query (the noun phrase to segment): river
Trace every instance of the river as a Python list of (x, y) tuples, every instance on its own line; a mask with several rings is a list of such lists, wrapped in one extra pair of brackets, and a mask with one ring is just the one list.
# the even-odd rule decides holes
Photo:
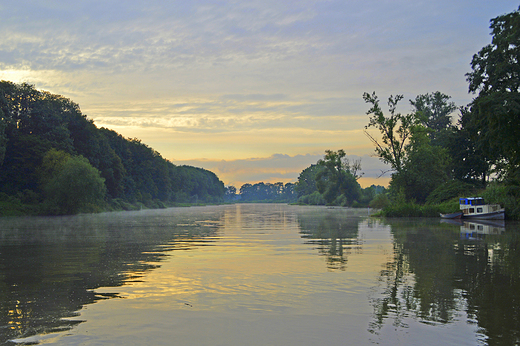
[(264, 204), (238, 204), (232, 205), (148, 210), (59, 217), (0, 218), (0, 344), (11, 345), (299, 345), (511, 345), (520, 343), (520, 229), (517, 223), (493, 224), (443, 223), (438, 219), (379, 219), (369, 217), (370, 210)]

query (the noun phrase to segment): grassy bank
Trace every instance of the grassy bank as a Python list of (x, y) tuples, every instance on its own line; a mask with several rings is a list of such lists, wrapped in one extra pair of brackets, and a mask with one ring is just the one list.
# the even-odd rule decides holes
[(389, 197), (379, 198), (383, 201), (376, 207), (382, 210), (376, 216), (393, 217), (438, 217), (440, 213), (452, 213), (459, 210), (459, 197), (465, 197), (476, 196), (483, 197), (487, 204), (498, 204), (505, 209), (506, 219), (513, 220), (520, 220), (520, 187), (495, 183), (491, 183), (484, 189), (468, 189), (464, 192), (457, 192), (457, 194), (451, 194), (451, 196), (455, 196), (446, 201), (440, 202), (436, 201), (423, 204), (419, 204), (412, 202), (399, 201), (391, 200)]
[(439, 217), (439, 213), (450, 213), (458, 210), (459, 208), (458, 199), (438, 204), (428, 204), (420, 205), (412, 202), (394, 203), (386, 206), (374, 216), (393, 217)]

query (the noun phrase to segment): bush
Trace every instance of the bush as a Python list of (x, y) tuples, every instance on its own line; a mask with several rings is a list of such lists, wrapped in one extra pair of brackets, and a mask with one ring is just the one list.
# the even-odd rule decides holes
[(342, 194), (336, 198), (330, 205), (341, 206), (346, 207), (344, 206), (348, 206), (348, 201), (345, 195), (343, 194)]
[(420, 205), (413, 202), (406, 202), (402, 203), (392, 204), (386, 207), (381, 211), (380, 215), (387, 217), (439, 217), (439, 215), (442, 210), (439, 205)]
[(386, 194), (377, 194), (372, 201), (370, 201), (369, 205), (371, 208), (380, 209), (386, 208), (386, 207), (390, 205), (390, 200)]
[(298, 203), (302, 204), (313, 205), (325, 205), (326, 203), (322, 196), (318, 191), (314, 191), (312, 194), (303, 196), (298, 199)]
[(434, 190), (431, 193), (426, 199), (426, 203), (431, 204), (437, 204), (456, 198), (460, 197), (473, 195), (475, 192), (475, 186), (458, 180), (452, 180), (440, 185)]
[(89, 163), (88, 160), (81, 156), (77, 156), (69, 159), (54, 176), (43, 186), (47, 196), (46, 205), (49, 214), (74, 214), (80, 212), (95, 212), (101, 210), (99, 206), (104, 203), (104, 199), (106, 192), (106, 188), (104, 184), (104, 179), (100, 177), (100, 172)]
[(489, 184), (487, 188), (482, 192), (482, 196), (487, 203), (494, 204), (499, 204), (505, 208), (506, 217), (510, 219), (520, 220), (520, 187), (515, 185), (505, 185), (494, 182)]

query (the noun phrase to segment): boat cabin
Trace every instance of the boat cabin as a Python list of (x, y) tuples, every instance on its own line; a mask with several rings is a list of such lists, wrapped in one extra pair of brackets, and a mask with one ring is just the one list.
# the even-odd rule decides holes
[(462, 205), (466, 206), (470, 206), (485, 205), (484, 199), (481, 197), (468, 197), (466, 198), (461, 198), (459, 199), (459, 203), (461, 207), (461, 209), (463, 209)]
[(504, 219), (504, 209), (500, 205), (496, 204), (492, 205), (486, 204), (482, 197), (466, 197), (459, 199), (460, 209), (463, 213), (462, 217), (465, 218), (497, 219)]

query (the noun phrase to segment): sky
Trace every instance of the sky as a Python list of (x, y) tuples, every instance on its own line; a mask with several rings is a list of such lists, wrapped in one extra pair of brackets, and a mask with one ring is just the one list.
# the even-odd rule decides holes
[(79, 104), (83, 113), (99, 127), (110, 128), (128, 138), (138, 138), (175, 164), (187, 164), (212, 170), (227, 185), (241, 186), (245, 182), (295, 182), (300, 172), (323, 157), (325, 150), (345, 150), (351, 160), (361, 159), (363, 174), (361, 186), (386, 185), (389, 180), (388, 168), (375, 157), (373, 144), (364, 133), (369, 106), (361, 99), (364, 92), (377, 92), (383, 106), (390, 95), (404, 94), (397, 110), (404, 114), (411, 111), (409, 100), (420, 94), (442, 91), (459, 106), (467, 105), (475, 95), (469, 94), (465, 74), (470, 72), (471, 57), (491, 41), (489, 19), (518, 9), (519, 2), (506, 0), (376, 0), (282, 0), (220, 1), (110, 0), (96, 1), (44, 0), (0, 0), (0, 80), (29, 83), (40, 89), (64, 96)]

